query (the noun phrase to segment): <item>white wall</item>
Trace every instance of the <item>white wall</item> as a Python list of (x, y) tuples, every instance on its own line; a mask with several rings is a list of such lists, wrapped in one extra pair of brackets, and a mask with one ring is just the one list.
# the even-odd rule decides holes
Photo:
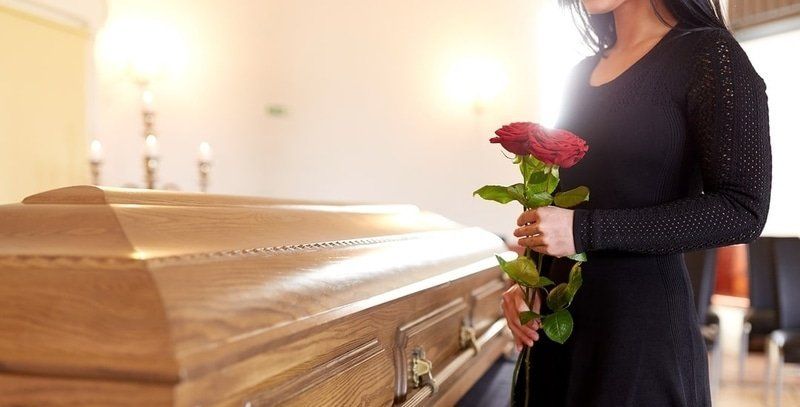
[[(378, 2), (365, 0), (108, 0), (108, 21), (98, 37), (98, 92), (94, 136), (105, 143), (107, 163), (104, 182), (113, 186), (142, 180), (140, 156), (142, 142), (138, 91), (106, 54), (125, 53), (128, 47), (103, 47), (109, 34), (125, 32), (140, 41), (166, 27), (165, 41), (172, 43), (171, 68), (153, 86), (156, 98), (157, 124), (163, 155), (162, 180), (177, 183), (183, 190), (196, 190), (196, 145), (206, 139), (215, 148), (215, 162), (210, 192), (328, 200), (413, 203), (464, 223), (486, 227), (494, 232), (510, 234), (520, 208), (511, 204), (505, 207), (470, 197), (471, 191), (486, 183), (516, 183), (516, 169), (502, 158), (499, 148), (486, 142), (497, 125), (514, 120), (553, 122), (559, 91), (567, 69), (584, 53), (568, 20), (560, 19), (552, 4), (525, 0), (484, 1), (480, 0), (382, 0)], [(797, 60), (775, 60), (799, 35), (795, 33), (744, 44), (769, 86), (775, 166), (773, 204), (766, 234), (798, 234), (800, 226), (790, 210), (798, 197), (793, 182), (792, 152), (797, 143), (788, 110), (795, 103), (789, 98), (799, 90), (793, 75), (800, 67)], [(447, 79), (453, 65), (464, 58), (487, 60), (505, 70), (506, 87), (476, 116), (470, 103), (452, 98)], [(264, 110), (272, 104), (286, 108), (285, 117), (270, 117)]]
[[(538, 120), (537, 65), (537, 1), (513, 0), (487, 2), (483, 0), (336, 0), (266, 0), (262, 1), (182, 0), (110, 0), (108, 22), (98, 39), (99, 107), (94, 135), (104, 143), (108, 163), (104, 180), (112, 186), (142, 179), (138, 154), (142, 143), (138, 91), (104, 55), (121, 50), (103, 50), (103, 36), (125, 26), (130, 19), (146, 18), (153, 24), (171, 27), (171, 40), (177, 44), (176, 68), (153, 86), (158, 114), (157, 123), (163, 154), (163, 179), (177, 183), (185, 190), (196, 190), (195, 149), (200, 140), (208, 140), (216, 150), (211, 192), (332, 200), (413, 203), (466, 224), (482, 226), (499, 233), (510, 233), (521, 208), (510, 204), (506, 207), (472, 198), (471, 191), (487, 183), (517, 183), (517, 171), (487, 139), (498, 125), (514, 120)], [(467, 56), (488, 59), (506, 71), (507, 87), (476, 116), (470, 103), (451, 99), (446, 78), (453, 64)], [(268, 117), (264, 107), (273, 103), (287, 107), (286, 117)]]
[(769, 102), (770, 130), (773, 158), (773, 179), (770, 212), (764, 234), (772, 236), (800, 236), (800, 216), (797, 216), (797, 204), (800, 200), (800, 190), (797, 185), (800, 174), (797, 162), (797, 153), (800, 149), (800, 131), (797, 124), (797, 96), (800, 92), (800, 80), (797, 75), (800, 71), (800, 54), (790, 51), (797, 49), (797, 45), (800, 40), (800, 30), (744, 42), (742, 44), (754, 66), (766, 83)]

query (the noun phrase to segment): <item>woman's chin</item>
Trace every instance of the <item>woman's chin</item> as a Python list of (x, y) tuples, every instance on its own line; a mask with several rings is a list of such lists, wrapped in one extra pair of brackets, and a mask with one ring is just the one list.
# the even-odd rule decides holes
[(620, 5), (626, 1), (624, 0), (582, 0), (584, 8), (588, 14), (603, 14), (607, 13), (612, 12)]

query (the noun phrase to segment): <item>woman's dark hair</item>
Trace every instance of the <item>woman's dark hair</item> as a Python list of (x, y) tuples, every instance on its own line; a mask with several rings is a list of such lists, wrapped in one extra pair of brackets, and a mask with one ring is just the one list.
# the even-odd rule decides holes
[[(583, 38), (595, 51), (599, 52), (611, 47), (616, 43), (617, 38), (613, 14), (609, 13), (591, 15), (587, 13), (581, 0), (558, 0), (562, 7), (571, 11), (574, 20)], [(682, 28), (691, 31), (710, 28), (718, 28), (727, 29), (719, 0), (662, 0), (665, 8), (675, 17)], [(668, 24), (658, 11), (655, 4), (655, 0), (649, 0), (658, 18), (666, 25)]]

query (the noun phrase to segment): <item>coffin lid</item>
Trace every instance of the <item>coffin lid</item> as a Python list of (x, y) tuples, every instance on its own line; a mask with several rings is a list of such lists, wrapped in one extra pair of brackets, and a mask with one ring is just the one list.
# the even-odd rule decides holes
[(0, 309), (0, 369), (10, 373), (175, 383), (200, 376), (268, 349), (271, 343), (429, 287), (494, 266), (493, 253), (508, 253), (498, 236), (476, 227), (467, 227), (412, 205), (386, 205), (307, 201), (84, 186), (74, 186), (32, 195), (19, 204), (0, 206)]

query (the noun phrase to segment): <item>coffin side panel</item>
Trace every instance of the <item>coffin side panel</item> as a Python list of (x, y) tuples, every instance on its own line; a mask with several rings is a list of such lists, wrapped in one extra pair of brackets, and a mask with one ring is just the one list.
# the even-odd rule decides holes
[[(471, 297), (473, 289), (501, 279), (499, 268), (491, 267), (454, 279), (445, 280), (422, 290), (416, 290), (390, 301), (288, 334), (276, 337), (266, 343), (266, 348), (237, 363), (211, 370), (180, 385), (177, 393), (178, 405), (194, 405), (243, 406), (250, 401), (251, 405), (348, 405), (385, 406), (393, 403), (397, 375), (409, 367), (406, 362), (397, 363), (397, 332), (402, 327), (430, 325), (425, 331), (412, 335), (418, 340), (432, 340), (431, 355), (439, 364), (435, 369), (442, 369), (460, 349), (451, 345), (459, 340), (457, 325), (450, 326), (450, 322), (459, 322), (466, 313), (464, 306)], [(437, 332), (436, 327), (439, 320), (448, 323)], [(455, 377), (444, 384), (444, 390), (456, 381)], [(497, 358), (496, 349), (492, 348), (492, 357)]]
[(471, 310), (471, 317), (472, 325), (476, 331), (476, 335), (480, 336), (490, 325), (496, 321), (498, 314), (502, 313), (501, 308), (502, 293), (505, 289), (506, 285), (504, 281), (498, 279), (489, 282), (484, 285), (479, 287), (472, 291), (471, 300), (472, 307)]
[(0, 264), (0, 372), (12, 372), (33, 375), (68, 376), (84, 378), (111, 378), (126, 380), (177, 382), (177, 370), (165, 314), (158, 294), (148, 273), (136, 267), (136, 263), (118, 265), (111, 269), (72, 263), (44, 262), (37, 261), (26, 266), (24, 260), (15, 264)]
[(80, 406), (85, 407), (105, 407), (109, 406), (124, 407), (139, 407), (143, 406), (156, 407), (172, 406), (174, 402), (172, 386), (163, 384), (111, 381), (88, 379), (76, 379), (0, 374), (0, 404), (7, 406), (68, 407)]
[(416, 291), (490, 268), (496, 263), (486, 246), (497, 242), (490, 233), (464, 229), (452, 233), (438, 232), (429, 236), (387, 243), (357, 245), (349, 247), (316, 248), (275, 253), (257, 253), (226, 256), (217, 259), (168, 265), (150, 269), (161, 293), (171, 329), (178, 360), (187, 378), (193, 378), (267, 350), (272, 342), (347, 316)]

